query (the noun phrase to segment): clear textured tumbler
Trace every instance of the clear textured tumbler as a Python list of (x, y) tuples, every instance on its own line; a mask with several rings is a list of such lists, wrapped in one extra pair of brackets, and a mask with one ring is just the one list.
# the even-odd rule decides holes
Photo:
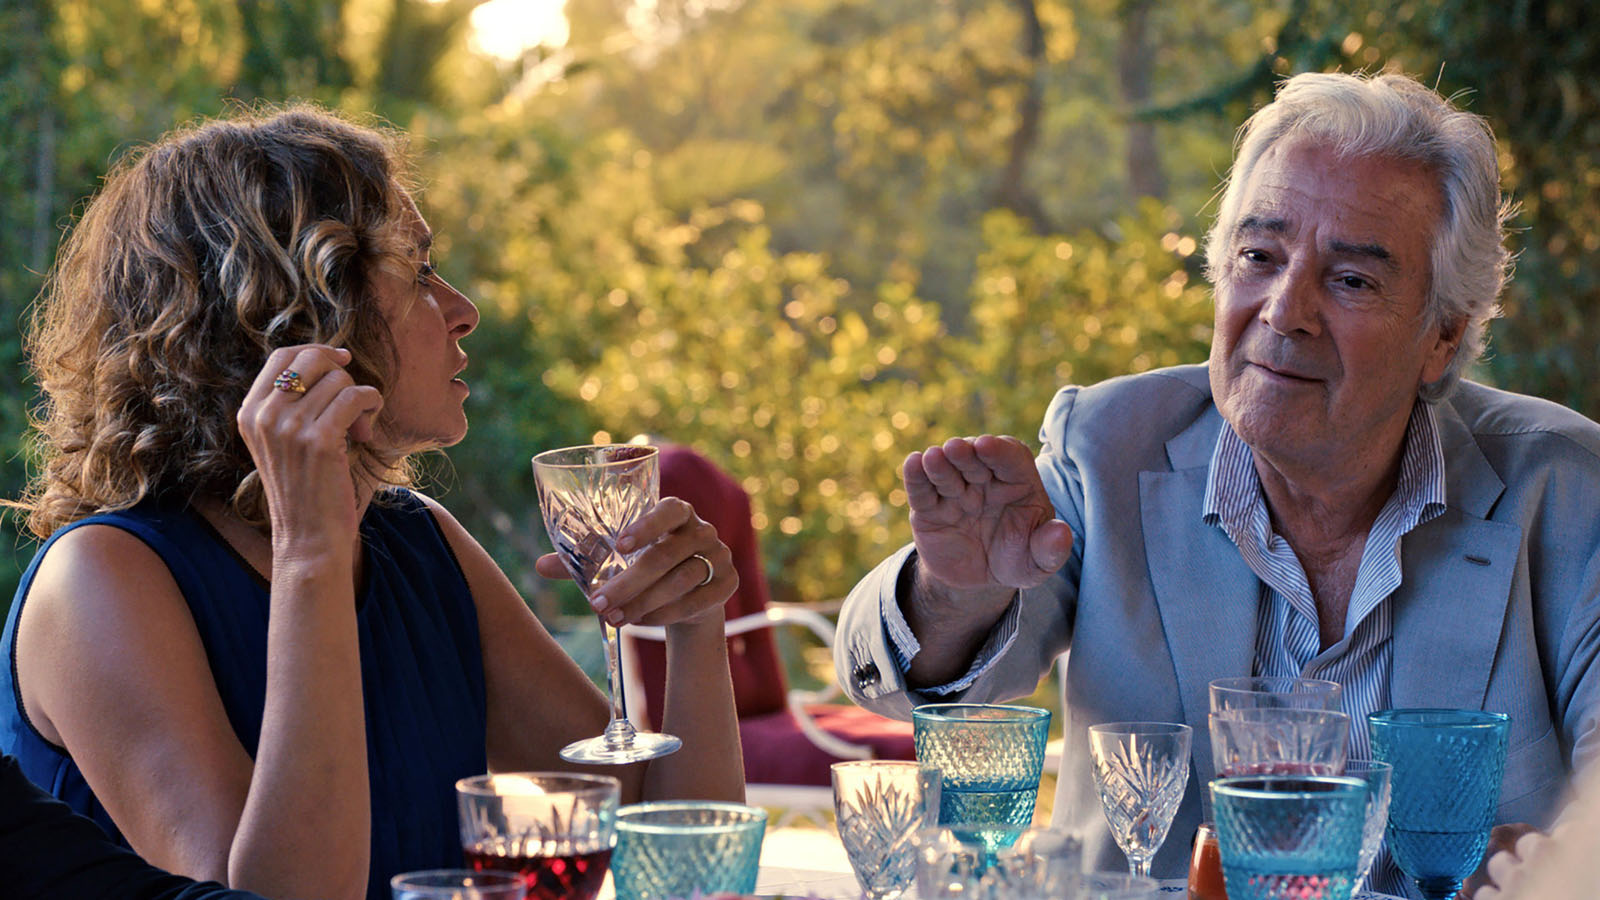
[(1342, 687), (1335, 681), (1287, 676), (1242, 676), (1216, 679), (1208, 683), (1210, 713), (1243, 708), (1285, 708), (1341, 710)]
[(1366, 780), (1368, 787), (1368, 796), (1363, 831), (1362, 846), (1358, 867), (1358, 889), (1373, 864), (1384, 834), (1392, 791), (1392, 766), (1384, 762), (1352, 759), (1347, 761), (1343, 775)]
[(1433, 709), (1392, 709), (1369, 714), (1368, 724), (1374, 758), (1392, 765), (1392, 793), (1387, 824), (1388, 846), (1398, 866), (1416, 883), (1426, 899), (1439, 900), (1455, 897), (1465, 878), (1478, 867), (1486, 850), (1503, 778), (1510, 720), (1506, 714), (1469, 710)]
[(1234, 708), (1211, 713), (1208, 720), (1214, 765), (1217, 776), (1282, 774), (1339, 775), (1345, 766), (1350, 729), (1350, 717), (1343, 712), (1289, 707)]
[(1355, 885), (1369, 787), (1364, 780), (1341, 776), (1236, 776), (1216, 779), (1210, 784), (1228, 900), (1348, 900)]
[(987, 704), (928, 704), (913, 709), (914, 738), (917, 760), (941, 770), (940, 825), (971, 830), (995, 851), (1014, 840), (1017, 832), (1006, 829), (1025, 828), (1032, 820), (1041, 776), (1050, 715), (1047, 710), (1030, 707)]
[(915, 835), (916, 859), (916, 897), (920, 900), (1040, 900), (1045, 897), (1079, 900), (1082, 887), (1082, 842), (1076, 835), (1056, 828), (1015, 826), (1008, 828), (1008, 846), (992, 853), (987, 843), (974, 837), (970, 831), (943, 827), (927, 829)]
[(616, 821), (617, 845), (611, 869), (617, 900), (666, 900), (718, 893), (749, 894), (754, 890), (767, 817), (764, 809), (732, 803), (707, 801), (680, 801), (635, 804), (620, 808)]
[(914, 761), (886, 760), (860, 760), (834, 763), (831, 772), (837, 830), (852, 867), (868, 900), (894, 900), (912, 886), (916, 872), (915, 834), (937, 824), (940, 789), (940, 770)]

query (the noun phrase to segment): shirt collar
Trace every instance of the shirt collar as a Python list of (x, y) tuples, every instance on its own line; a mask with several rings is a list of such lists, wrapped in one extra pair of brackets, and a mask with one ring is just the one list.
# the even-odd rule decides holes
[[(1420, 400), (1414, 404), (1407, 425), (1399, 475), (1392, 500), (1398, 502), (1411, 528), (1443, 512), (1445, 506), (1445, 465), (1433, 404)], [(1212, 525), (1221, 525), (1237, 542), (1241, 535), (1251, 530), (1250, 519), (1256, 504), (1263, 501), (1251, 449), (1224, 419), (1209, 465), (1203, 507), (1203, 520)]]

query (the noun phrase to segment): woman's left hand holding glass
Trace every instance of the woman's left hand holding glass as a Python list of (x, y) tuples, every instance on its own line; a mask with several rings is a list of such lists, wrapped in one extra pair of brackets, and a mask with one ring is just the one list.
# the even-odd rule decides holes
[[(691, 504), (674, 497), (667, 497), (621, 532), (617, 548), (626, 555), (641, 549), (626, 570), (598, 586), (590, 598), (595, 611), (615, 627), (624, 624), (665, 625), (695, 622), (719, 616), (724, 603), (739, 585), (730, 550), (718, 537), (714, 527), (697, 516)], [(571, 578), (556, 554), (545, 554), (536, 563), (537, 572), (547, 578)]]
[[(723, 606), (740, 584), (729, 549), (718, 537), (714, 526), (701, 519), (687, 501), (667, 496), (619, 535), (619, 550), (634, 557), (628, 568), (592, 591), (591, 602), (609, 624), (666, 625), (667, 639), (666, 695), (660, 721), (661, 730), (683, 739), (681, 751), (645, 763), (643, 797), (652, 799), (687, 798), (744, 801), (743, 765), (723, 627)], [(571, 578), (555, 554), (545, 554), (536, 562), (537, 571), (548, 578)], [(706, 765), (708, 759), (722, 764)]]

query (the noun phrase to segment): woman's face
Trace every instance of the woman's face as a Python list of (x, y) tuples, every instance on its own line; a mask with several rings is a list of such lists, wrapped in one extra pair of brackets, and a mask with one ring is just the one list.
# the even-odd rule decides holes
[(458, 374), (467, 366), (467, 357), (458, 342), (476, 328), (480, 316), (474, 304), (435, 273), (430, 257), (432, 232), (407, 198), (408, 218), (402, 227), (411, 249), (411, 259), (403, 266), (391, 261), (378, 267), (371, 287), (391, 333), (394, 361), (390, 388), (378, 420), (381, 441), (405, 453), (454, 445), (464, 437), (468, 426), (463, 404), (470, 390)]

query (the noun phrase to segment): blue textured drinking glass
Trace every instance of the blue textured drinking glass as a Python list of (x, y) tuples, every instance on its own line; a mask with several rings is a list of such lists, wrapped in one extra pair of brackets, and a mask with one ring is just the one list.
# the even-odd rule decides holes
[(1510, 723), (1506, 714), (1469, 710), (1435, 709), (1391, 709), (1369, 714), (1368, 724), (1373, 756), (1392, 765), (1392, 793), (1387, 826), (1388, 846), (1399, 868), (1414, 880), (1427, 900), (1443, 900), (1454, 897), (1467, 877), (1479, 866), (1486, 849), (1501, 788)]
[(767, 816), (764, 809), (732, 803), (704, 801), (640, 803), (620, 808), (616, 820), (617, 843), (610, 868), (617, 900), (665, 900), (717, 893), (749, 894), (754, 891)]
[(913, 709), (914, 736), (917, 760), (941, 770), (939, 824), (971, 830), (989, 845), (991, 853), (1015, 840), (1017, 827), (1026, 827), (1032, 821), (1042, 769), (1051, 713), (1041, 708), (992, 704), (928, 704)]
[(1348, 900), (1355, 886), (1369, 789), (1365, 781), (1354, 777), (1286, 775), (1282, 776), (1236, 776), (1214, 779), (1210, 786), (1227, 895), (1233, 900)]

